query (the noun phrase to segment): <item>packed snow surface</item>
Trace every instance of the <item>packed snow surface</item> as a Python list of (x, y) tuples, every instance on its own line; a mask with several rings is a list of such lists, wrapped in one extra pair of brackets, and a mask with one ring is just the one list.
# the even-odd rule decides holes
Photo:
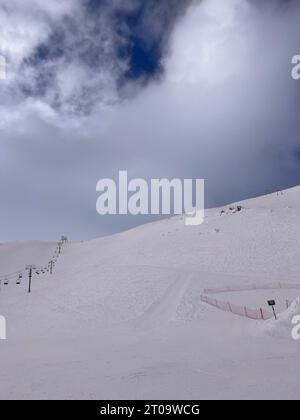
[[(0, 399), (7, 399), (262, 399), (300, 399), (300, 342), (292, 339), (292, 319), (296, 310), (285, 311), (286, 300), (292, 301), (298, 297), (300, 290), (260, 290), (258, 286), (276, 282), (300, 284), (300, 187), (215, 209), (207, 210), (204, 224), (197, 227), (186, 227), (182, 216), (142, 226), (124, 233), (91, 241), (71, 242), (65, 246), (52, 274), (34, 275), (32, 281), (32, 294), (27, 294), (28, 280), (24, 277), (20, 286), (12, 279), (7, 286), (2, 283), (0, 294), (0, 315), (5, 316), (7, 324), (7, 340), (0, 340)], [(221, 298), (254, 308), (267, 307), (267, 300), (275, 298), (280, 320), (254, 321), (223, 312), (200, 301), (200, 296), (205, 288), (255, 284), (259, 290), (226, 293)], [(0, 244), (0, 275), (20, 270), (28, 264), (45, 265), (53, 254), (56, 244), (47, 242)], [(242, 211), (236, 211), (237, 204), (242, 206)]]

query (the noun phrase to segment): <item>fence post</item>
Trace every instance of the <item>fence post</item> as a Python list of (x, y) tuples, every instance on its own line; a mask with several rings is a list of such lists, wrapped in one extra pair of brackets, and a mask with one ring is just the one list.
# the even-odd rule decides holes
[(248, 319), (247, 307), (243, 308), (245, 309), (245, 314)]
[(263, 310), (261, 307), (260, 310), (262, 320), (264, 320), (264, 317)]
[(229, 309), (232, 314), (232, 308), (230, 302), (228, 302)]

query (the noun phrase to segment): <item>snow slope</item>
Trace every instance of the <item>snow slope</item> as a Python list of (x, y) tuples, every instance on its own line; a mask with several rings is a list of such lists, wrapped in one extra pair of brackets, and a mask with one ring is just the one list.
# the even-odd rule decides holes
[[(281, 323), (253, 321), (222, 312), (201, 302), (199, 298), (204, 288), (251, 284), (262, 285), (269, 282), (300, 283), (300, 187), (242, 202), (243, 211), (235, 213), (228, 208), (207, 210), (204, 225), (197, 227), (186, 227), (182, 216), (146, 225), (114, 236), (88, 241), (70, 243), (64, 248), (53, 275), (33, 276), (33, 294), (27, 294), (26, 280), (19, 286), (12, 282), (0, 290), (0, 315), (6, 316), (8, 340), (0, 342), (0, 398), (63, 398), (118, 399), (163, 398), (182, 399), (273, 398), (298, 399), (300, 395), (299, 371), (300, 361), (299, 342), (291, 340), (292, 325), (288, 319)], [(0, 275), (18, 270), (27, 264), (44, 264), (51, 256), (55, 247), (55, 243), (30, 243), (0, 244)], [(281, 289), (268, 292), (245, 292), (225, 297), (239, 304), (250, 304), (255, 308), (266, 304), (266, 298), (276, 298), (279, 308), (283, 310), (285, 301), (297, 298), (297, 291)]]

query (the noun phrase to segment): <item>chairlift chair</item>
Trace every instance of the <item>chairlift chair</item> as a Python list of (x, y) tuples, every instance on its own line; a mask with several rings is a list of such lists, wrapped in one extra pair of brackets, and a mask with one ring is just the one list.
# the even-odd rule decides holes
[(23, 278), (22, 274), (19, 274), (18, 278), (16, 282), (17, 285), (20, 285), (21, 284), (22, 276)]

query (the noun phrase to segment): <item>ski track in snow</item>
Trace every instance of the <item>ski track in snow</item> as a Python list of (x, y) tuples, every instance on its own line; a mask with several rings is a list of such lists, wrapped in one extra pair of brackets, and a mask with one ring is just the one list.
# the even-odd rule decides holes
[(168, 323), (176, 318), (176, 313), (177, 309), (180, 304), (189, 283), (189, 278), (186, 278), (187, 274), (179, 274), (177, 279), (168, 288), (165, 292), (163, 296), (153, 303), (149, 309), (137, 320), (136, 320), (135, 324), (138, 328), (143, 329), (159, 328), (166, 327)]

